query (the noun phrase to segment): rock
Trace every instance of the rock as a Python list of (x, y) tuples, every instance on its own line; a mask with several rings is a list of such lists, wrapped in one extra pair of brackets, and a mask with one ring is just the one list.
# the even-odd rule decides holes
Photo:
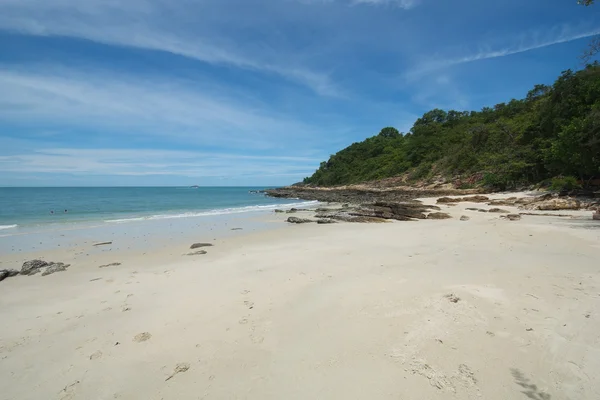
[(540, 202), (533, 203), (534, 209), (543, 210), (577, 210), (581, 207), (581, 203), (579, 200), (571, 199), (556, 198)]
[(116, 263), (112, 263), (104, 265), (99, 266), (99, 268), (104, 268), (116, 266), (120, 266), (122, 264), (119, 262), (114, 262)]
[(505, 216), (502, 216), (502, 218), (505, 218), (511, 221), (516, 221), (521, 219), (521, 215), (517, 214), (509, 214)]
[(332, 219), (318, 219), (317, 222), (317, 224), (331, 224), (336, 223), (336, 221)]
[(277, 213), (283, 213), (286, 211), (279, 209), (275, 209), (274, 212)]
[(70, 265), (69, 264), (59, 263), (51, 263), (50, 265), (46, 267), (45, 271), (41, 275), (44, 276), (52, 274), (56, 272), (66, 271), (67, 269)]
[[(470, 208), (466, 208), (466, 210), (473, 211), (482, 211), (482, 210), (482, 209), (469, 207)], [(485, 210), (483, 210), (485, 212), (488, 212)]]
[(460, 221), (469, 221), (470, 219), (470, 217), (466, 216), (465, 217), (464, 215), (460, 217)]
[(109, 241), (105, 242), (101, 242), (93, 244), (93, 246), (97, 246), (108, 245), (112, 244), (112, 241)]
[(10, 277), (13, 277), (19, 274), (19, 271), (12, 269), (2, 269), (4, 270), (0, 270), (0, 281)]
[(444, 197), (437, 199), (437, 203), (456, 203), (461, 202), (461, 198), (453, 198), (447, 197)]
[(488, 210), (488, 212), (493, 213), (509, 213), (509, 211), (503, 209), (497, 208), (492, 208)]
[(196, 243), (192, 245), (191, 244), (190, 249), (193, 249), (205, 247), (211, 247), (214, 245), (210, 243)]
[(443, 219), (447, 219), (452, 218), (449, 214), (440, 212), (434, 212), (427, 215), (427, 219), (436, 219), (438, 220)]
[(473, 196), (460, 198), (456, 198), (444, 197), (438, 199), (436, 203), (448, 203), (469, 202), (473, 202), (480, 203), (489, 201), (489, 197), (478, 195)]
[(300, 224), (307, 223), (311, 223), (316, 221), (314, 221), (309, 219), (305, 219), (294, 217), (289, 217), (287, 220), (288, 223)]
[(142, 342), (146, 341), (150, 339), (152, 335), (151, 334), (147, 332), (142, 332), (144, 333), (137, 334), (133, 339), (134, 342)]
[(33, 275), (39, 272), (41, 268), (47, 267), (50, 263), (47, 262), (42, 260), (33, 260), (29, 261), (26, 261), (22, 266), (20, 273), (22, 275)]
[(592, 216), (593, 220), (600, 220), (600, 212), (595, 212)]
[(199, 250), (199, 251), (187, 253), (186, 255), (189, 256), (202, 255), (207, 254), (207, 251), (203, 250)]

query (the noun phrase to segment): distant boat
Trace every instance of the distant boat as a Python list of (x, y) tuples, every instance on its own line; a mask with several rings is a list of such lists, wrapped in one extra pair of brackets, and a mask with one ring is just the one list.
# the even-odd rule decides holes
[(197, 189), (201, 187), (197, 185), (192, 185), (194, 186), (190, 186), (190, 188), (195, 189)]

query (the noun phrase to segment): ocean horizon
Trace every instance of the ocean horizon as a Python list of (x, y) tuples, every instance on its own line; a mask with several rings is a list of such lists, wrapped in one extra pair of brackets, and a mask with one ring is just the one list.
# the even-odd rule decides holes
[(141, 186), (93, 187), (0, 187), (0, 228), (5, 234), (20, 228), (58, 224), (67, 224), (93, 222), (112, 223), (122, 223), (135, 221), (195, 217), (271, 210), (281, 206), (301, 206), (313, 203), (294, 199), (270, 198), (261, 193), (267, 187), (246, 186), (242, 187), (226, 186)]

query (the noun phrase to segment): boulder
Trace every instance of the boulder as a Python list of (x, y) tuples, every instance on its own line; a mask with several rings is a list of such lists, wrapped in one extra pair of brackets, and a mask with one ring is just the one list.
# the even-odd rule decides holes
[(317, 222), (317, 224), (332, 224), (336, 223), (336, 221), (332, 219), (318, 219)]
[(306, 223), (310, 223), (315, 222), (315, 221), (308, 219), (299, 218), (295, 217), (289, 217), (287, 220), (288, 223), (301, 224)]
[(492, 208), (487, 211), (490, 213), (509, 213), (509, 211), (503, 209), (497, 208)]
[(39, 272), (41, 268), (43, 268), (47, 267), (50, 263), (47, 262), (42, 260), (31, 260), (23, 263), (20, 273), (22, 275), (33, 275)]
[(277, 213), (283, 213), (286, 211), (279, 209), (275, 209), (274, 212)]
[(427, 219), (438, 219), (436, 220), (443, 219), (447, 219), (452, 218), (449, 214), (440, 212), (432, 212), (434, 213), (430, 213), (427, 215)]
[(453, 198), (447, 197), (437, 198), (437, 203), (457, 203), (462, 201), (462, 199), (460, 198)]
[(600, 212), (595, 212), (592, 216), (593, 220), (600, 220)]
[(50, 265), (46, 267), (45, 271), (42, 274), (42, 276), (46, 276), (56, 272), (66, 271), (66, 269), (70, 266), (69, 264), (59, 263), (51, 263)]
[(511, 221), (516, 221), (521, 219), (521, 215), (517, 214), (510, 214), (501, 217), (507, 219)]
[(535, 204), (535, 208), (539, 210), (578, 210), (581, 206), (580, 201), (574, 199), (562, 198), (557, 198), (548, 200)]
[(460, 217), (460, 221), (469, 221), (470, 219), (470, 217), (466, 216), (465, 217), (464, 215)]
[(2, 269), (4, 270), (0, 270), (0, 281), (2, 281), (7, 278), (12, 277), (13, 277), (19, 274), (19, 271), (12, 269)]
[(205, 247), (211, 247), (214, 245), (210, 243), (196, 243), (192, 245), (191, 244), (190, 249), (193, 249)]

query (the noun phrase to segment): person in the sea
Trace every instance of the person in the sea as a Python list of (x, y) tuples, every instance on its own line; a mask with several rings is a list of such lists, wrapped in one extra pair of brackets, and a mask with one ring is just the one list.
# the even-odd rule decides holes
[(52, 214), (54, 214), (54, 211), (52, 210), (49, 212)]
[(65, 208), (64, 213), (67, 213), (69, 211), (66, 209)]

